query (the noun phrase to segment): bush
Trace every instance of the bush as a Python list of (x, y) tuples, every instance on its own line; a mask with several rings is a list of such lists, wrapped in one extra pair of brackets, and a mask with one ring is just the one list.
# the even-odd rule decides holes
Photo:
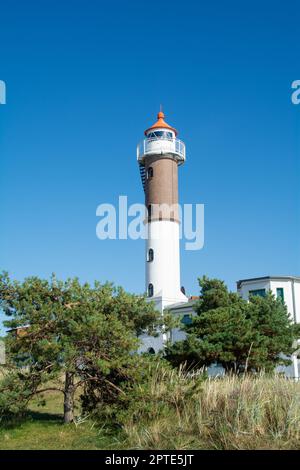
[(202, 383), (204, 379), (203, 375), (192, 378), (187, 381), (187, 373), (182, 365), (178, 371), (171, 368), (169, 364), (163, 359), (149, 358), (143, 365), (143, 375), (142, 380), (134, 385), (128, 395), (127, 407), (119, 412), (117, 416), (119, 422), (126, 425), (130, 423), (134, 425), (142, 421), (150, 421), (168, 416), (171, 410), (177, 413), (181, 412), (184, 408), (185, 402), (200, 393)]

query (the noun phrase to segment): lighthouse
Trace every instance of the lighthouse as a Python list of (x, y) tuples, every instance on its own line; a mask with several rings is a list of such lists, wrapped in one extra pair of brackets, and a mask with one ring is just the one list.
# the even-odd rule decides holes
[(137, 147), (137, 156), (145, 198), (145, 203), (147, 216), (145, 220), (146, 226), (145, 274), (147, 298), (154, 301), (157, 308), (161, 312), (170, 305), (188, 301), (180, 282), (180, 249), (179, 245), (180, 233), (180, 213), (178, 205), (178, 169), (185, 161), (185, 144), (177, 138), (178, 133), (176, 129), (166, 123), (164, 114), (161, 110), (157, 115), (157, 120), (152, 126), (145, 130), (145, 137)]

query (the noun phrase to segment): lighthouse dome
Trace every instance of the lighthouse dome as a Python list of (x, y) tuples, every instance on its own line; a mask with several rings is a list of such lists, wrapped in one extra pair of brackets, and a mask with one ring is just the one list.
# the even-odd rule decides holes
[(153, 137), (149, 134), (153, 133), (154, 135), (152, 136), (161, 137), (172, 138), (176, 137), (178, 133), (176, 129), (167, 124), (164, 119), (165, 115), (162, 111), (160, 111), (157, 116), (157, 121), (149, 128), (145, 130), (145, 135), (148, 137)]

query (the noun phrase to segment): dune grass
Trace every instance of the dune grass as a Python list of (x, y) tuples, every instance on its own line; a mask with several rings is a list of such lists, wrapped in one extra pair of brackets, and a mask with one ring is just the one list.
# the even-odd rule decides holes
[[(155, 404), (150, 420), (148, 410), (145, 415), (142, 407), (124, 426), (128, 439), (138, 448), (145, 449), (300, 449), (300, 384), (278, 376), (272, 377), (263, 376), (253, 377), (247, 376), (240, 378), (233, 376), (221, 378), (210, 378), (199, 383), (195, 380), (188, 378), (184, 372), (166, 371), (163, 374), (159, 368), (152, 378), (150, 386), (150, 400), (160, 406), (155, 409)], [(164, 412), (161, 412), (163, 402), (165, 406)]]

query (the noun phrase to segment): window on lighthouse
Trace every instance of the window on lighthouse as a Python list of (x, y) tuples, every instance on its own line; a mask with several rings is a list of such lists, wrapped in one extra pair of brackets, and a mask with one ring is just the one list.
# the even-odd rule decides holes
[(148, 286), (148, 297), (153, 297), (154, 291), (153, 283), (152, 285), (151, 282)]
[(147, 171), (147, 177), (148, 179), (153, 177), (153, 167), (149, 167)]
[(152, 248), (151, 247), (148, 251), (148, 262), (152, 262), (154, 258), (154, 252)]
[(150, 132), (147, 134), (147, 138), (150, 139), (155, 139), (159, 138), (159, 139), (163, 138), (164, 139), (172, 139), (173, 137), (173, 136), (172, 132), (164, 131), (153, 131), (155, 132)]

